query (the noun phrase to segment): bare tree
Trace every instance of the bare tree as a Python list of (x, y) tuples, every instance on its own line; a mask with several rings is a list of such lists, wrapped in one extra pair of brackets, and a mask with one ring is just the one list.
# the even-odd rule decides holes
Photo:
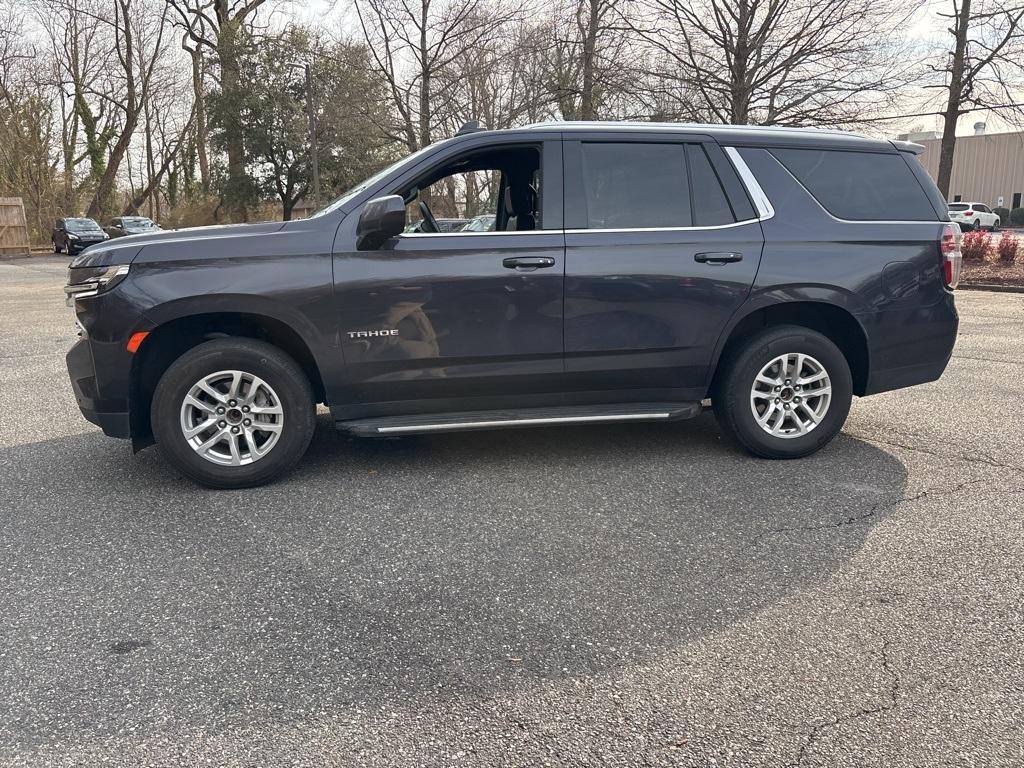
[[(204, 97), (203, 70), (204, 50), (214, 55), (218, 64), (220, 90), (231, 99), (239, 99), (240, 75), (240, 60), (246, 35), (256, 13), (267, 0), (164, 0), (175, 13), (183, 34), (182, 46), (192, 57), (194, 95), (199, 104), (196, 120), (198, 139), (197, 149), (204, 189), (209, 188), (210, 176), (208, 160), (205, 154), (208, 143)], [(246, 159), (243, 137), (243, 127), (238, 119), (227, 119), (223, 127), (228, 169), (228, 195), (247, 186)], [(232, 205), (241, 217), (246, 215), (239, 205)]]
[(664, 67), (650, 74), (662, 82), (663, 94), (684, 94), (693, 118), (733, 124), (758, 123), (772, 125), (852, 124), (888, 104), (904, 82), (910, 67), (898, 65), (897, 48), (888, 37), (910, 11), (894, 4), (869, 0), (637, 0), (635, 13), (629, 21), (631, 28), (657, 52)]
[(86, 214), (94, 219), (110, 208), (121, 164), (126, 154), (150, 93), (157, 62), (164, 51), (164, 35), (166, 28), (166, 9), (162, 8), (157, 16), (152, 17), (142, 12), (141, 4), (135, 0), (111, 0), (109, 15), (99, 18), (107, 26), (118, 68), (117, 73), (120, 86), (117, 93), (102, 94), (118, 112), (118, 127), (104, 172), (100, 178)]
[(939, 87), (946, 92), (937, 184), (943, 196), (948, 196), (956, 142), (956, 129), (959, 118), (967, 112), (979, 109), (994, 109), (1021, 117), (1024, 112), (1017, 103), (1024, 83), (1024, 32), (1021, 26), (1024, 15), (1024, 4), (986, 2), (982, 0), (951, 0), (951, 12), (939, 14), (950, 22), (948, 31), (952, 39), (952, 50), (945, 52), (943, 65), (932, 66), (932, 71), (943, 74), (945, 83)]
[(451, 80), (444, 81), (442, 73), (467, 54), (502, 32), (505, 24), (516, 14), (493, 0), (356, 0), (355, 4), (363, 36), (372, 54), (375, 65), (386, 82), (399, 122), (393, 137), (404, 142), (411, 152), (432, 142), (434, 127), (452, 115)]

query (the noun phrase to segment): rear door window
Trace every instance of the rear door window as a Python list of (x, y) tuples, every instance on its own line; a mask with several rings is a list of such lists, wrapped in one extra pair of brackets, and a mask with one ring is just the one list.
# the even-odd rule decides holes
[(734, 223), (736, 219), (720, 181), (703, 147), (692, 144), (687, 146), (691, 183), (694, 225), (699, 226), (713, 226)]
[(582, 143), (581, 152), (582, 179), (586, 211), (587, 228), (592, 229), (691, 227), (692, 219), (683, 143)]
[(935, 220), (936, 216), (925, 192), (904, 160), (898, 153), (882, 153), (835, 150), (783, 149), (776, 148), (770, 150), (779, 162), (790, 171), (827, 211), (837, 218), (866, 221), (912, 221)]

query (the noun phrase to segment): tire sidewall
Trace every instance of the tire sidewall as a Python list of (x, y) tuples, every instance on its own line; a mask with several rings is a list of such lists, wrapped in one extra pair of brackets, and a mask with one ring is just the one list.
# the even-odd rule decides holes
[[(719, 398), (724, 400), (715, 411), (726, 420), (728, 429), (744, 447), (757, 455), (769, 458), (797, 458), (817, 451), (837, 435), (846, 420), (852, 399), (852, 379), (846, 358), (835, 344), (818, 332), (785, 326), (768, 332), (754, 339), (732, 359)], [(794, 438), (780, 438), (769, 435), (757, 424), (750, 406), (750, 393), (756, 376), (772, 359), (787, 353), (802, 353), (812, 356), (825, 367), (832, 384), (832, 397), (825, 418), (806, 435)]]
[[(187, 352), (168, 368), (155, 389), (151, 411), (151, 420), (157, 445), (173, 465), (194, 481), (215, 488), (240, 488), (263, 484), (292, 468), (307, 450), (315, 427), (315, 413), (310, 385), (300, 367), (288, 356), (270, 345), (258, 341), (225, 339), (207, 342)], [(184, 398), (193, 386), (204, 377), (221, 370), (238, 370), (258, 376), (274, 390), (281, 402), (284, 427), (278, 441), (267, 455), (250, 464), (236, 467), (217, 465), (205, 459), (190, 447), (181, 431), (180, 414)]]

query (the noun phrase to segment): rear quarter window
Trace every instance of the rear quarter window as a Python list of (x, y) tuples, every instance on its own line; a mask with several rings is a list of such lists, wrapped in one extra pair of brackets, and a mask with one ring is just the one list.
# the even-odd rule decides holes
[(928, 221), (938, 219), (924, 190), (903, 158), (897, 153), (883, 153), (804, 149), (770, 149), (774, 157), (834, 216), (841, 219), (871, 221)]

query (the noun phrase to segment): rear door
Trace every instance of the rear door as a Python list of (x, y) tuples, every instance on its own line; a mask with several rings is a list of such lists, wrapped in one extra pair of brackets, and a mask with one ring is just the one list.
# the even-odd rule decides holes
[(567, 372), (577, 388), (607, 390), (648, 389), (651, 399), (672, 398), (691, 400), (702, 398), (713, 349), (728, 319), (748, 295), (757, 270), (763, 246), (762, 231), (752, 203), (725, 152), (715, 142), (699, 136), (594, 133), (564, 142), (566, 199), (565, 355)]

